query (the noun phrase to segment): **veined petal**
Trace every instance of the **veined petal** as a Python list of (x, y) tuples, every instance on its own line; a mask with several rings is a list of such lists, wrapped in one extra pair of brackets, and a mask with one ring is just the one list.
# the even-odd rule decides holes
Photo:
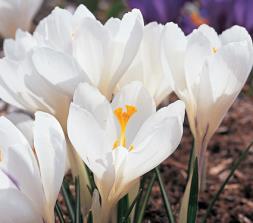
[(98, 86), (102, 75), (105, 64), (106, 57), (105, 52), (108, 45), (109, 38), (109, 34), (99, 21), (95, 20), (91, 18), (85, 18), (80, 25), (80, 27), (74, 36), (73, 49), (73, 54), (80, 66), (87, 74), (93, 85)]
[(42, 45), (46, 45), (54, 49), (64, 52), (69, 52), (69, 54), (72, 50), (71, 42), (72, 26), (72, 14), (67, 10), (61, 9), (57, 6), (51, 13), (50, 15), (45, 18), (41, 20), (34, 33), (35, 38), (37, 39), (41, 46)]
[(89, 166), (89, 160), (93, 161), (98, 159), (102, 156), (108, 152), (112, 150), (112, 145), (107, 145), (103, 130), (92, 114), (79, 106), (73, 103), (70, 105), (70, 109), (68, 119), (68, 132), (69, 138), (74, 147), (85, 163)]
[(196, 96), (198, 105), (197, 115), (199, 127), (203, 132), (209, 124), (209, 134), (211, 135), (215, 132), (227, 111), (234, 101), (245, 83), (251, 69), (253, 62), (252, 52), (245, 41), (243, 42), (238, 42), (230, 43), (220, 48), (220, 50), (211, 58), (207, 62), (202, 74), (198, 96)]
[(129, 67), (137, 53), (140, 46), (141, 41), (143, 33), (143, 28), (144, 28), (142, 15), (139, 10), (133, 10), (132, 12), (126, 13), (122, 19), (119, 27), (118, 28), (118, 32), (114, 32), (113, 36), (111, 37), (111, 41), (110, 45), (107, 49), (106, 58), (105, 64), (107, 65), (106, 72), (103, 77), (100, 84), (101, 86), (102, 92), (104, 92), (108, 95), (109, 99), (116, 85), (122, 77)]
[(18, 186), (16, 181), (15, 183), (15, 180), (13, 178), (12, 179), (10, 175), (8, 175), (8, 173), (0, 168), (0, 180), (1, 178), (0, 185), (0, 192), (3, 189), (8, 189), (12, 188), (13, 189), (17, 189), (18, 191), (18, 188), (19, 184)]
[(34, 129), (34, 145), (40, 169), (41, 178), (48, 206), (51, 213), (53, 215), (55, 203), (57, 199), (63, 179), (65, 171), (66, 157), (66, 143), (64, 133), (61, 126), (55, 118), (51, 115), (46, 113), (40, 112), (36, 112), (35, 116)]
[(125, 165), (124, 174), (126, 182), (130, 182), (136, 179), (152, 169), (158, 165), (173, 153), (179, 144), (181, 140), (183, 132), (183, 124), (185, 107), (183, 101), (178, 101), (166, 107), (161, 109), (156, 113), (151, 116), (143, 125), (137, 134), (133, 142), (134, 148), (128, 155), (127, 162)]
[(72, 96), (74, 92), (75, 87), (81, 82), (89, 82), (89, 78), (87, 77), (85, 73), (80, 70), (79, 66), (74, 59), (74, 58), (66, 54), (53, 50), (49, 48), (41, 48), (34, 51), (32, 57), (33, 64), (35, 67), (38, 73), (53, 85), (59, 88), (64, 93)]
[(223, 45), (234, 42), (236, 42), (247, 41), (252, 47), (252, 40), (249, 34), (245, 28), (237, 25), (236, 25), (232, 27), (231, 28), (226, 30), (220, 35), (220, 39)]
[(187, 84), (187, 85), (191, 90), (194, 94), (196, 90), (194, 87), (198, 85), (200, 73), (205, 62), (208, 57), (212, 55), (212, 47), (216, 47), (214, 46), (213, 46), (211, 41), (206, 37), (206, 35), (201, 32), (197, 30), (196, 30), (191, 34), (190, 35), (187, 43), (187, 47), (185, 55), (185, 61), (184, 65), (185, 71), (185, 76)]
[(12, 122), (22, 133), (25, 137), (29, 143), (32, 148), (33, 146), (33, 132), (34, 120), (27, 114), (15, 112), (14, 112), (7, 115), (6, 114), (6, 118)]
[(37, 42), (36, 40), (30, 33), (22, 31), (23, 30), (18, 29), (16, 33), (15, 40), (13, 39), (5, 39), (4, 42), (3, 46), (4, 50), (4, 53), (7, 58), (17, 61), (23, 60), (26, 56), (27, 53), (33, 48), (37, 46)]
[(1, 157), (0, 167), (5, 174), (9, 176), (19, 190), (23, 192), (26, 196), (30, 198), (37, 210), (42, 214), (43, 212), (44, 200), (42, 186), (40, 179), (40, 175), (36, 159), (34, 154), (28, 142), (19, 130), (6, 118), (2, 117), (0, 120), (0, 135), (1, 153)]
[(221, 45), (221, 43), (218, 35), (215, 30), (211, 27), (205, 24), (198, 26), (197, 32), (199, 32), (205, 36), (210, 42), (213, 48), (218, 49)]
[(130, 67), (125, 74), (121, 80), (118, 86), (123, 86), (128, 83), (132, 81), (141, 81), (149, 92), (152, 97), (154, 97), (157, 106), (164, 98), (167, 95), (171, 92), (171, 82), (168, 78), (167, 80), (162, 67), (161, 40), (163, 26), (154, 22), (145, 26), (144, 29), (143, 37), (139, 51)]
[(170, 71), (171, 73), (171, 78), (175, 82), (171, 84), (173, 89), (179, 96), (180, 97), (182, 93), (182, 91), (184, 91), (186, 87), (185, 73), (183, 62), (184, 64), (186, 46), (187, 44), (187, 39), (182, 30), (175, 24), (170, 22), (165, 25), (162, 37), (162, 47), (163, 51), (162, 52), (164, 56), (163, 61), (163, 66), (167, 75), (170, 75)]
[(15, 222), (24, 223), (44, 223), (42, 215), (40, 215), (34, 207), (31, 201), (21, 192), (15, 189), (6, 189), (4, 190), (0, 190), (0, 209), (1, 221), (5, 223), (17, 223)]
[(114, 142), (117, 137), (116, 126), (114, 120), (114, 115), (110, 104), (108, 100), (100, 93), (98, 89), (86, 83), (81, 83), (77, 88), (74, 95), (73, 99), (73, 103), (80, 106), (82, 108), (93, 114), (93, 115), (97, 122), (100, 126), (105, 132), (105, 137), (110, 145), (113, 145)]

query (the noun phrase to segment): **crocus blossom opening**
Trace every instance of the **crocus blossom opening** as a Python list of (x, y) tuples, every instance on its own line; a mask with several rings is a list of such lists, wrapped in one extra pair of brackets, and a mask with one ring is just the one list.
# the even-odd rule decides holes
[[(114, 149), (121, 145), (121, 146), (126, 147), (126, 131), (127, 125), (129, 121), (130, 118), (137, 112), (137, 108), (134, 106), (130, 105), (126, 105), (126, 111), (123, 111), (123, 108), (121, 107), (115, 109), (114, 112), (115, 116), (116, 116), (120, 126), (120, 134), (119, 139), (116, 140), (114, 144), (113, 149)], [(132, 148), (132, 146), (129, 147)]]

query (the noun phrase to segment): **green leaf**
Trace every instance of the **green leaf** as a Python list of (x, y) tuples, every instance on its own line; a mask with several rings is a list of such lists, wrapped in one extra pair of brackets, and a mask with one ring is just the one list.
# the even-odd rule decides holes
[(93, 223), (93, 216), (91, 210), (88, 215), (87, 223)]
[(59, 219), (60, 223), (65, 223), (65, 220), (64, 219), (62, 210), (58, 201), (56, 201), (55, 210), (56, 213)]
[(168, 197), (167, 193), (166, 193), (164, 184), (158, 167), (156, 167), (155, 170), (159, 185), (163, 200), (166, 212), (168, 218), (170, 223), (175, 223), (174, 217), (172, 211), (170, 203)]
[(198, 159), (196, 158), (195, 160), (193, 172), (191, 184), (190, 190), (189, 201), (187, 216), (187, 223), (195, 223), (196, 221), (197, 214), (198, 208), (198, 192), (199, 188), (198, 175)]
[(214, 196), (209, 205), (207, 209), (206, 213), (201, 222), (202, 223), (206, 223), (208, 217), (215, 203), (218, 199), (220, 195), (224, 189), (226, 185), (243, 160), (245, 160), (253, 144), (253, 142), (252, 141), (239, 157), (232, 165), (231, 170), (229, 174), (217, 192)]
[(140, 207), (137, 213), (137, 219), (136, 223), (142, 223), (146, 207), (149, 200), (149, 198), (151, 194), (152, 188), (154, 184), (156, 178), (156, 174), (154, 170), (152, 176), (152, 177), (144, 194), (143, 201), (140, 203)]
[(72, 195), (69, 189), (69, 186), (66, 180), (63, 180), (63, 183), (61, 188), (62, 194), (64, 198), (65, 203), (69, 214), (69, 216), (71, 220), (71, 222), (74, 222), (75, 220), (74, 203), (74, 200)]
[(137, 201), (140, 197), (142, 193), (142, 189), (141, 187), (136, 197), (130, 206), (124, 217), (122, 219), (122, 223), (127, 223), (129, 219), (129, 217)]
[(144, 195), (144, 187), (146, 180), (146, 175), (144, 175), (141, 180), (140, 187), (140, 193), (135, 206), (134, 219), (133, 223), (134, 222), (137, 222), (137, 220), (140, 210), (140, 208), (144, 198), (143, 193)]
[(98, 2), (100, 1), (96, 0), (78, 0), (78, 4), (84, 4), (90, 11), (94, 13), (97, 9), (98, 7)]
[(121, 12), (124, 11), (125, 7), (125, 6), (122, 0), (118, 0), (117, 2), (113, 3), (107, 14), (107, 18), (116, 17), (118, 17)]
[(129, 203), (128, 195), (126, 195), (118, 202), (117, 215), (118, 221), (116, 222), (121, 223), (123, 218), (124, 218), (125, 214), (126, 213), (128, 209)]
[(90, 186), (90, 188), (88, 185), (88, 189), (90, 192), (92, 197), (93, 193), (93, 192), (96, 188), (96, 184), (95, 183), (93, 174), (91, 170), (85, 165), (86, 170), (88, 175)]
[(79, 177), (76, 177), (75, 180), (75, 190), (76, 196), (75, 211), (75, 223), (81, 223), (81, 207), (79, 206), (81, 206), (80, 202), (81, 204), (80, 199), (80, 184)]

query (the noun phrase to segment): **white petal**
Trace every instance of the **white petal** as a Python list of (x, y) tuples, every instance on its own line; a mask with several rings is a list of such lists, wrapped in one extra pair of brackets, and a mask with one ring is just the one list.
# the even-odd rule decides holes
[(42, 20), (41, 20), (34, 33), (34, 35), (38, 40), (40, 44), (46, 45), (53, 48), (54, 49), (64, 52), (71, 52), (71, 45), (72, 23), (72, 15), (69, 11), (56, 7), (51, 13), (51, 14)]
[(12, 39), (8, 39), (4, 40), (4, 44), (3, 49), (4, 47), (4, 53), (7, 58), (14, 60), (23, 60), (27, 53), (33, 48), (37, 46), (37, 42), (36, 40), (30, 33), (22, 31), (23, 30), (17, 30), (15, 40)]
[(109, 37), (109, 33), (104, 28), (100, 22), (90, 18), (84, 19), (74, 37), (73, 48), (73, 54), (79, 64), (82, 68), (87, 74), (91, 81), (93, 85), (98, 86), (99, 82), (101, 78), (101, 75), (104, 69), (105, 59), (106, 55), (105, 54), (105, 50), (108, 46)]
[(49, 208), (53, 212), (56, 200), (58, 196), (63, 179), (65, 170), (66, 158), (66, 146), (65, 137), (62, 129), (60, 125), (56, 119), (51, 115), (46, 113), (40, 112), (36, 112), (35, 116), (34, 129), (34, 145), (38, 160), (39, 164), (41, 177), (46, 198)]
[(85, 73), (81, 71), (78, 65), (72, 57), (68, 55), (64, 54), (48, 48), (42, 48), (35, 50), (32, 57), (33, 63), (38, 73), (51, 83), (60, 89), (66, 94), (73, 95), (75, 87), (81, 82), (85, 81), (89, 81)]
[(185, 88), (186, 86), (184, 66), (184, 60), (187, 41), (187, 40), (182, 30), (176, 24), (172, 23), (167, 23), (165, 26), (162, 38), (162, 46), (164, 58), (163, 65), (167, 75), (172, 75), (171, 79), (175, 81), (172, 84), (173, 90), (178, 94), (182, 92)]
[(38, 213), (29, 199), (23, 194), (19, 191), (14, 189), (8, 189), (4, 190), (0, 190), (0, 208), (1, 222), (8, 223), (17, 223), (15, 222), (24, 223), (42, 223), (44, 222), (42, 216)]
[(207, 58), (207, 57), (211, 56), (213, 52), (212, 51), (213, 46), (211, 41), (201, 32), (195, 30), (189, 37), (187, 44), (187, 47), (185, 55), (185, 65), (184, 63), (186, 80), (187, 81), (188, 87), (194, 90), (194, 86), (199, 80), (199, 76), (203, 66)]
[(72, 103), (70, 106), (70, 109), (68, 119), (68, 132), (69, 138), (74, 147), (85, 163), (89, 166), (89, 160), (95, 160), (102, 156), (106, 153), (112, 149), (112, 145), (107, 145), (104, 136), (104, 132), (94, 117), (91, 113)]
[(178, 101), (164, 108), (163, 108), (149, 118), (143, 125), (137, 135), (133, 143), (134, 147), (133, 151), (129, 152), (127, 162), (125, 168), (125, 177), (129, 183), (130, 182), (136, 179), (152, 169), (158, 165), (174, 152), (174, 151), (178, 146), (181, 140), (183, 132), (183, 127), (184, 113), (185, 107), (183, 101)]
[(110, 145), (114, 145), (113, 144), (117, 137), (116, 128), (114, 121), (114, 114), (113, 114), (111, 106), (107, 99), (94, 87), (93, 87), (86, 83), (81, 83), (77, 88), (74, 95), (73, 100), (74, 104), (78, 105), (92, 114), (100, 126), (105, 132), (105, 136)]
[(223, 44), (227, 44), (233, 42), (237, 42), (246, 41), (250, 44), (248, 45), (252, 45), (252, 40), (249, 34), (245, 28), (236, 25), (226, 30), (220, 35), (220, 38)]
[(31, 147), (33, 147), (33, 128), (34, 120), (27, 114), (15, 112), (13, 113), (11, 113), (6, 116), (7, 118), (8, 119), (21, 131), (28, 141)]
[(40, 179), (40, 175), (36, 160), (32, 150), (28, 142), (22, 134), (10, 121), (3, 117), (0, 117), (0, 140), (2, 156), (2, 162), (0, 163), (0, 167), (12, 180), (18, 188), (20, 190), (30, 198), (34, 205), (39, 211), (43, 212), (43, 208), (42, 208), (44, 204), (42, 187)]
[(86, 6), (81, 4), (81, 5), (78, 6), (73, 16), (75, 20), (79, 21), (80, 20), (88, 17), (91, 18), (95, 19), (95, 17), (89, 10)]
[[(125, 14), (118, 29), (118, 32), (115, 32), (115, 36), (112, 36), (112, 40), (107, 52), (105, 64), (108, 66), (106, 70), (108, 72), (104, 78), (101, 83), (102, 87), (108, 96), (112, 93), (117, 83), (122, 77), (126, 71), (136, 55), (140, 45), (143, 33), (143, 19), (139, 10), (134, 10), (126, 14)], [(107, 82), (109, 86), (103, 86)]]
[(199, 26), (196, 32), (199, 32), (205, 36), (210, 42), (212, 46), (212, 47), (217, 48), (219, 48), (221, 45), (221, 43), (217, 34), (215, 30), (211, 27), (205, 24), (204, 24), (200, 26)]

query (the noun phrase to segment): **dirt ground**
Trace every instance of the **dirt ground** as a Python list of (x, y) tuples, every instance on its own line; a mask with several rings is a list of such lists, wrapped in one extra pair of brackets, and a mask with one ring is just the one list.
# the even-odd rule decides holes
[[(245, 87), (245, 91), (240, 95), (229, 111), (217, 132), (212, 139), (208, 147), (207, 185), (205, 191), (200, 194), (199, 206), (198, 223), (205, 213), (210, 200), (228, 175), (231, 164), (253, 139), (253, 121), (252, 117), (253, 113), (253, 96), (247, 95), (248, 87)], [(253, 165), (253, 150), (251, 149), (248, 157), (241, 164), (235, 175), (229, 182), (221, 195), (209, 217), (207, 222), (212, 223), (249, 223), (253, 222), (253, 177), (252, 173)], [(179, 147), (173, 155), (161, 165), (161, 169), (174, 214), (177, 216), (179, 212), (180, 203), (186, 182), (187, 170), (187, 163), (189, 158), (189, 154), (192, 143), (192, 137), (187, 123), (184, 129), (184, 135), (181, 143)], [(148, 206), (145, 217), (147, 222), (167, 222), (165, 213), (158, 185), (155, 185), (153, 189), (152, 198)]]
[[(220, 127), (212, 139), (208, 147), (207, 185), (205, 191), (200, 194), (199, 207), (198, 222), (205, 213), (208, 203), (224, 180), (229, 172), (230, 165), (253, 139), (253, 105), (252, 84), (248, 83), (226, 116)], [(243, 162), (224, 190), (211, 213), (208, 220), (209, 223), (253, 223), (253, 152), (252, 150), (247, 158)], [(187, 170), (187, 165), (189, 156), (189, 152), (192, 144), (192, 137), (186, 122), (184, 129), (184, 135), (181, 143), (179, 147), (173, 155), (161, 165), (161, 170), (166, 186), (167, 193), (168, 193), (174, 214), (177, 216), (179, 212), (180, 203), (186, 182)], [(167, 220), (159, 190), (158, 184), (153, 187), (152, 195), (145, 214), (145, 222), (167, 222)], [(63, 0), (47, 0), (44, 4), (38, 15), (35, 19), (36, 24), (42, 18), (48, 14), (54, 5), (59, 5), (65, 6), (74, 1), (67, 2)], [(0, 40), (0, 50), (2, 42)]]

